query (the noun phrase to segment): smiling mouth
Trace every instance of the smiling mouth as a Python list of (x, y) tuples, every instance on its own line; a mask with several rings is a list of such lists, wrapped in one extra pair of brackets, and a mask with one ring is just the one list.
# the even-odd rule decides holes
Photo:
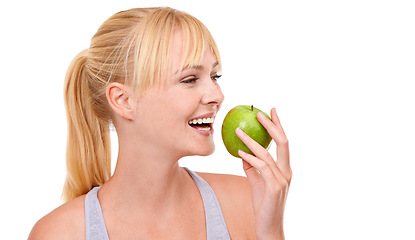
[(188, 122), (189, 125), (194, 128), (198, 130), (209, 131), (211, 130), (214, 120), (213, 116), (212, 118), (207, 117), (209, 118), (203, 118), (193, 119)]

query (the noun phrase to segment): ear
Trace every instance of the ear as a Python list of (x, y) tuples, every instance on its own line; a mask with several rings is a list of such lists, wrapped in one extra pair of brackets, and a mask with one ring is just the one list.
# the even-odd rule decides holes
[(128, 120), (132, 120), (134, 115), (133, 114), (133, 108), (134, 104), (133, 99), (130, 94), (130, 89), (126, 86), (120, 83), (114, 82), (108, 85), (106, 89), (106, 96), (109, 103), (114, 112), (123, 118), (127, 119)]

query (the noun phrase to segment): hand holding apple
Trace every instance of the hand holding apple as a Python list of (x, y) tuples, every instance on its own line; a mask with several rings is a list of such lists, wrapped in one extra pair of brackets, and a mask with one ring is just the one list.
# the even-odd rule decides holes
[(272, 139), (270, 135), (257, 119), (257, 113), (260, 112), (262, 113), (270, 119), (270, 117), (266, 114), (260, 110), (252, 106), (244, 105), (239, 105), (230, 110), (226, 116), (223, 123), (222, 128), (222, 138), (226, 148), (230, 154), (236, 157), (240, 157), (237, 151), (241, 150), (248, 153), (253, 154), (251, 150), (239, 139), (235, 133), (235, 130), (238, 128), (243, 129), (242, 130), (263, 147), (267, 149), (269, 146)]
[(288, 141), (276, 112), (275, 107), (271, 111), (271, 120), (259, 111), (256, 116), (258, 120), (271, 136), (276, 144), (276, 162), (268, 151), (240, 128), (235, 129), (237, 137), (254, 153), (252, 154), (239, 150), (238, 153), (243, 161), (243, 168), (250, 184), (252, 197), (252, 205), (255, 217), (255, 226), (257, 239), (284, 239), (283, 223), (284, 211), (292, 176), (292, 172), (290, 164)]

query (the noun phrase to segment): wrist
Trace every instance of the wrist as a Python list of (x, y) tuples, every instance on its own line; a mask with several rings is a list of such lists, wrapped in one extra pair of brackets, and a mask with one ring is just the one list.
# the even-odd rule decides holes
[(257, 240), (285, 240), (285, 238), (283, 230), (279, 230), (281, 231), (278, 231), (271, 235), (265, 236), (259, 236), (258, 235)]

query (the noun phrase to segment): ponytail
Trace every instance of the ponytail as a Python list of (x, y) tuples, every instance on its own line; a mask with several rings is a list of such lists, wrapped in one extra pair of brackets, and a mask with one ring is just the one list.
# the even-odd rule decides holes
[(65, 202), (86, 193), (94, 187), (99, 186), (109, 179), (111, 172), (111, 152), (109, 129), (109, 121), (98, 117), (96, 113), (97, 103), (94, 99), (97, 94), (92, 88), (91, 78), (86, 66), (87, 58), (87, 49), (78, 54), (70, 65), (65, 80), (64, 96), (67, 118), (67, 125), (68, 129), (66, 159), (67, 174), (64, 186), (62, 197)]

